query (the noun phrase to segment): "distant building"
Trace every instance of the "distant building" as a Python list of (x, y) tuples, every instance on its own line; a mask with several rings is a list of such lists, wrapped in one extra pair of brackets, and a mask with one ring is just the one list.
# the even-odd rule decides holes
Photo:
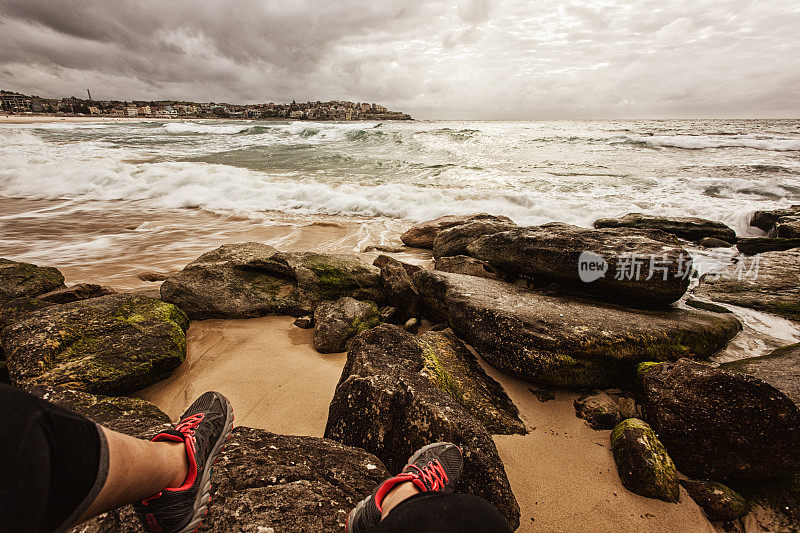
[(100, 109), (98, 107), (90, 106), (88, 108), (90, 115), (100, 115), (101, 113)]
[(31, 100), (25, 96), (17, 93), (4, 92), (0, 94), (3, 109), (11, 113), (27, 113), (31, 111)]
[(151, 107), (149, 105), (145, 105), (137, 108), (137, 114), (141, 116), (150, 116), (152, 113)]

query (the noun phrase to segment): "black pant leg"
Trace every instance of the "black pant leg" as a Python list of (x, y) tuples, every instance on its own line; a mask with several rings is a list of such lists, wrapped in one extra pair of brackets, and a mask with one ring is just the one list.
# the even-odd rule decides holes
[(15, 388), (0, 384), (0, 451), (0, 515), (0, 531), (55, 531), (68, 519), (76, 519), (96, 496), (105, 481), (107, 470), (107, 453), (104, 440), (97, 426), (88, 419)]
[(480, 497), (468, 494), (449, 494), (438, 492), (420, 493), (402, 502), (393, 508), (375, 531), (379, 533), (511, 533), (510, 529), (496, 508)]

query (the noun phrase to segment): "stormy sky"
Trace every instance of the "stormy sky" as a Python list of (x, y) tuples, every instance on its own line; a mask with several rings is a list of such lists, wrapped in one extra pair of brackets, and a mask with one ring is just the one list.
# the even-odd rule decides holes
[(0, 87), (48, 97), (83, 96), (88, 86), (96, 99), (182, 99), (249, 103), (339, 99), (382, 103), (420, 118), (512, 119), (666, 117), (800, 117), (800, 3), (793, 0), (375, 0), (191, 0), (0, 0)]

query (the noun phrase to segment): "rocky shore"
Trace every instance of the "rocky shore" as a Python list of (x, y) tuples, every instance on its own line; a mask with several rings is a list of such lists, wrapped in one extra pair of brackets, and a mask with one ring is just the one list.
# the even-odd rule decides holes
[[(403, 249), (431, 250), (423, 265), (400, 261), (401, 253), (388, 252), (369, 264), (363, 255), (287, 252), (256, 242), (228, 244), (204, 254), (164, 280), (157, 291), (120, 292), (95, 284), (67, 285), (59, 270), (0, 258), (0, 379), (77, 411), (116, 430), (145, 438), (170, 420), (159, 407), (138, 397), (143, 389), (158, 387), (186, 367), (189, 325), (287, 314), (319, 354), (341, 354), (342, 372), (329, 400), (324, 436), (285, 436), (259, 428), (238, 427), (213, 474), (212, 506), (201, 531), (332, 531), (342, 527), (347, 511), (420, 446), (439, 440), (460, 445), (466, 465), (458, 491), (481, 495), (496, 506), (513, 529), (559, 531), (569, 522), (571, 531), (657, 530), (800, 531), (800, 379), (796, 344), (760, 357), (718, 365), (709, 360), (743, 330), (740, 320), (724, 305), (749, 308), (800, 321), (797, 287), (800, 248), (789, 247), (800, 208), (754, 214), (752, 224), (766, 232), (756, 244), (714, 221), (636, 215), (598, 221), (594, 230), (557, 223), (521, 228), (508, 218), (483, 214), (444, 217), (414, 226), (401, 236)], [(601, 472), (605, 492), (595, 507), (602, 519), (555, 523), (557, 504), (544, 504), (548, 494), (531, 494), (530, 487), (546, 483), (560, 494), (572, 479), (526, 479), (525, 455), (515, 452), (530, 443), (528, 462), (545, 466), (551, 453), (554, 461), (614, 461), (617, 469)], [(700, 247), (742, 247), (722, 272), (691, 282), (691, 250)], [(140, 531), (129, 507), (93, 519), (81, 531)], [(549, 400), (566, 415), (551, 426), (573, 439), (549, 448), (544, 431)], [(758, 257), (758, 276), (743, 276), (740, 262)], [(641, 509), (641, 522), (615, 515), (615, 509)]]

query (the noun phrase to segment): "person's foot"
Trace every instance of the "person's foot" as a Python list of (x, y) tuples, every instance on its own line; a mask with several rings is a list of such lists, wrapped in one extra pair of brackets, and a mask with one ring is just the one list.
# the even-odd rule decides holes
[(162, 492), (134, 504), (134, 509), (147, 530), (152, 532), (181, 533), (194, 531), (199, 525), (206, 513), (210, 492), (211, 470), (216, 457), (223, 447), (231, 432), (234, 418), (232, 408), (229, 402), (222, 394), (215, 392), (206, 392), (188, 408), (175, 428), (158, 434), (151, 440), (155, 442), (164, 441), (183, 442), (186, 448), (189, 465), (189, 473), (182, 486), (165, 488)]
[(387, 480), (377, 488), (374, 493), (360, 502), (348, 515), (346, 523), (346, 533), (363, 533), (379, 525), (382, 515), (382, 504), (385, 497), (398, 485), (402, 483), (410, 482), (421, 492), (429, 492), (433, 491), (452, 492), (462, 472), (463, 464), (460, 450), (456, 445), (449, 443), (435, 443), (423, 447), (413, 454), (400, 474)]

